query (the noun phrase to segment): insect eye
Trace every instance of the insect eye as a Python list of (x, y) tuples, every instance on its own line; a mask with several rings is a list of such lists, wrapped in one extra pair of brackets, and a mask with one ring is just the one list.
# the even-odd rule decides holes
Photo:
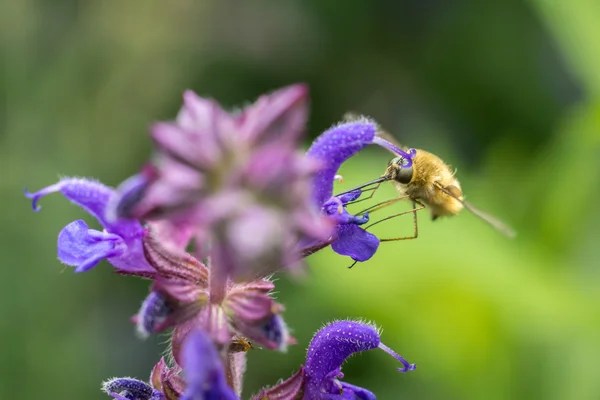
[(403, 167), (398, 170), (396, 179), (399, 183), (406, 184), (410, 183), (413, 177), (413, 170), (412, 166), (407, 168)]
[(396, 157), (394, 160), (396, 165), (400, 167), (404, 167), (408, 162), (408, 160), (403, 157)]

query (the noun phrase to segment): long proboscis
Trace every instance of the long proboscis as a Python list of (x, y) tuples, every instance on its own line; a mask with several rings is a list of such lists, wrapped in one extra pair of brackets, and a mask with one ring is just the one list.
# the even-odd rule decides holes
[(509, 226), (503, 222), (487, 213), (481, 210), (480, 210), (470, 203), (466, 201), (460, 199), (450, 192), (443, 187), (439, 186), (437, 187), (451, 197), (458, 201), (468, 210), (474, 215), (487, 223), (491, 226), (496, 230), (506, 236), (510, 238), (514, 238), (516, 236), (516, 232)]
[(358, 190), (383, 182), (390, 180), (391, 180), (391, 177), (383, 176), (381, 177), (376, 179), (348, 190), (341, 193), (335, 195), (336, 197), (339, 196)]

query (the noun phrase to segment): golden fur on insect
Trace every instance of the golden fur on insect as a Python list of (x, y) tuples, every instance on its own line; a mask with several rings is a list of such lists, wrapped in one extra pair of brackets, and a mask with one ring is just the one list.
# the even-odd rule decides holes
[[(411, 199), (420, 200), (431, 209), (432, 218), (435, 219), (441, 216), (452, 215), (457, 215), (463, 208), (463, 204), (458, 200), (463, 200), (461, 187), (452, 170), (443, 160), (433, 154), (423, 150), (417, 149), (415, 157), (413, 159), (413, 176), (411, 180), (408, 184), (403, 184), (395, 180), (393, 182), (400, 195), (408, 195)], [(387, 169), (384, 175), (394, 177), (397, 173), (397, 168), (400, 168), (395, 164), (390, 164)], [(455, 198), (439, 189), (444, 188), (457, 198)]]

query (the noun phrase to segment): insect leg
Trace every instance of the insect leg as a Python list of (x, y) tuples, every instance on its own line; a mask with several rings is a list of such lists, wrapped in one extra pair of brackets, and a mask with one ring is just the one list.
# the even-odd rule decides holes
[[(365, 229), (369, 228), (384, 221), (392, 219), (409, 213), (413, 213), (413, 220), (414, 232), (412, 236), (394, 238), (390, 238), (380, 239), (380, 242), (386, 242), (395, 241), (416, 239), (418, 236), (418, 228), (417, 211), (424, 209), (425, 205), (418, 201), (413, 199), (413, 209), (411, 210), (400, 213), (387, 217), (368, 225)], [(418, 203), (419, 207), (416, 207)]]
[[(418, 232), (417, 211), (424, 209), (425, 205), (418, 201), (413, 199), (412, 202), (414, 207), (410, 210), (389, 216), (375, 222), (371, 224), (364, 228), (366, 230), (373, 226), (378, 224), (384, 221), (392, 219), (409, 213), (413, 213), (414, 232), (413, 236), (397, 238), (380, 239), (380, 242), (384, 242), (415, 239), (418, 237)], [(383, 208), (397, 201), (406, 199), (409, 196), (404, 196), (399, 198), (388, 200), (375, 205), (366, 210), (376, 211)], [(356, 265), (358, 261), (355, 260), (348, 268), (350, 269)], [(419, 207), (416, 207), (418, 203)]]

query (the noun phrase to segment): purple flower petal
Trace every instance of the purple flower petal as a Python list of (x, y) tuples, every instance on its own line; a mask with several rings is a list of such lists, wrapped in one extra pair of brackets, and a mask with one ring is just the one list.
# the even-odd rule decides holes
[(105, 213), (110, 197), (114, 195), (114, 190), (96, 181), (79, 178), (64, 178), (56, 184), (47, 187), (35, 193), (26, 193), (27, 197), (33, 200), (32, 203), (34, 210), (39, 211), (40, 207), (37, 204), (40, 198), (52, 193), (60, 192), (73, 203), (81, 207), (90, 214), (95, 217), (108, 232), (117, 234), (126, 239), (137, 236), (143, 229), (138, 221), (130, 220), (118, 220), (114, 222), (107, 221)]
[(308, 349), (305, 367), (305, 376), (306, 382), (304, 400), (345, 399), (361, 399), (370, 400), (375, 398), (373, 394), (367, 390), (339, 381), (344, 376), (341, 372), (341, 367), (345, 360), (352, 355), (359, 352), (380, 348), (390, 354), (403, 364), (403, 368), (398, 370), (402, 372), (416, 369), (415, 365), (408, 362), (381, 343), (379, 333), (374, 326), (356, 321), (343, 320), (329, 324), (316, 333), (311, 342)]
[(351, 191), (338, 196), (337, 197), (342, 203), (344, 205), (359, 198), (362, 194), (362, 190), (361, 189), (358, 189)]
[(347, 398), (353, 400), (376, 400), (376, 396), (372, 392), (368, 390), (345, 382), (341, 382), (342, 395), (344, 399)]
[(309, 346), (305, 368), (307, 377), (313, 380), (322, 380), (333, 371), (337, 371), (346, 359), (355, 353), (377, 348), (380, 342), (380, 337), (376, 328), (371, 325), (354, 321), (347, 320), (343, 321), (337, 321), (326, 326), (317, 332), (313, 338)]
[(372, 142), (376, 132), (376, 125), (372, 122), (365, 119), (361, 120), (340, 124), (331, 128), (325, 132), (315, 140), (307, 152), (307, 155), (322, 161), (325, 166), (314, 178), (313, 197), (315, 204), (321, 205), (331, 197), (333, 192), (333, 184), (335, 176), (341, 164), (349, 158), (357, 153)]
[(103, 391), (117, 399), (124, 399), (128, 400), (132, 399), (141, 400), (149, 400), (153, 397), (154, 389), (148, 383), (132, 378), (126, 377), (124, 378), (114, 378), (103, 383), (102, 388)]
[(103, 259), (122, 255), (126, 249), (123, 239), (117, 235), (90, 229), (84, 221), (79, 220), (71, 223), (61, 230), (58, 237), (58, 257), (60, 261), (68, 265), (76, 267), (75, 272), (84, 272), (92, 268)]
[(130, 239), (131, 240), (125, 242), (127, 246), (126, 251), (120, 256), (108, 258), (107, 261), (116, 268), (122, 271), (129, 272), (130, 274), (137, 275), (144, 277), (150, 275), (154, 275), (156, 272), (154, 268), (149, 264), (145, 257), (142, 241), (143, 230), (139, 237)]
[(341, 225), (337, 228), (337, 237), (331, 245), (333, 250), (339, 254), (348, 256), (357, 261), (363, 262), (371, 258), (375, 253), (379, 245), (379, 240), (376, 236), (353, 224), (347, 224)]
[(200, 330), (196, 330), (188, 335), (182, 349), (182, 362), (187, 383), (187, 389), (179, 399), (183, 400), (239, 400), (232, 389), (227, 385), (223, 366), (216, 349), (209, 336)]
[(141, 338), (146, 339), (151, 334), (157, 331), (160, 331), (161, 325), (163, 325), (173, 310), (172, 306), (168, 303), (168, 299), (162, 293), (152, 291), (146, 298), (142, 304), (137, 316), (136, 331)]
[(352, 224), (357, 225), (361, 225), (369, 221), (368, 213), (361, 217), (350, 214), (345, 208), (342, 200), (336, 197), (332, 197), (330, 200), (323, 205), (323, 209), (324, 213), (330, 217), (338, 226), (339, 231), (339, 225)]
[(156, 173), (153, 166), (149, 165), (144, 168), (142, 172), (129, 178), (120, 184), (109, 200), (106, 211), (106, 216), (107, 220), (114, 222), (122, 218), (133, 218), (132, 208), (139, 202), (144, 195), (149, 182)]
[(144, 258), (141, 240), (145, 230), (138, 221), (121, 219), (110, 221), (106, 218), (107, 205), (115, 193), (112, 189), (92, 180), (75, 178), (71, 179), (67, 178), (35, 193), (26, 193), (27, 197), (33, 199), (33, 206), (35, 210), (39, 210), (37, 203), (40, 198), (48, 194), (60, 191), (65, 197), (81, 207), (96, 218), (105, 228), (104, 232), (89, 229), (84, 221), (76, 221), (68, 225), (60, 232), (58, 240), (58, 251), (59, 259), (66, 264), (77, 267), (76, 272), (87, 271), (96, 265), (100, 260), (105, 258), (115, 267), (123, 272), (146, 274), (151, 274), (155, 272)]
[(71, 223), (61, 230), (58, 237), (58, 257), (63, 263), (76, 267), (75, 272), (85, 272), (92, 268), (101, 260), (105, 259), (119, 270), (132, 273), (154, 273), (154, 269), (148, 264), (144, 257), (140, 240), (132, 241), (128, 244), (119, 236), (115, 234), (89, 229), (88, 225), (82, 220), (78, 220)]
[(126, 397), (119, 395), (121, 394), (113, 393), (112, 392), (107, 394), (111, 395), (110, 396), (117, 400), (132, 400), (128, 397)]
[[(116, 393), (108, 393), (110, 396), (117, 400), (146, 400), (146, 398), (136, 397), (128, 391), (124, 391), (124, 395)], [(155, 389), (147, 400), (164, 400), (166, 399), (164, 394), (156, 390)]]

